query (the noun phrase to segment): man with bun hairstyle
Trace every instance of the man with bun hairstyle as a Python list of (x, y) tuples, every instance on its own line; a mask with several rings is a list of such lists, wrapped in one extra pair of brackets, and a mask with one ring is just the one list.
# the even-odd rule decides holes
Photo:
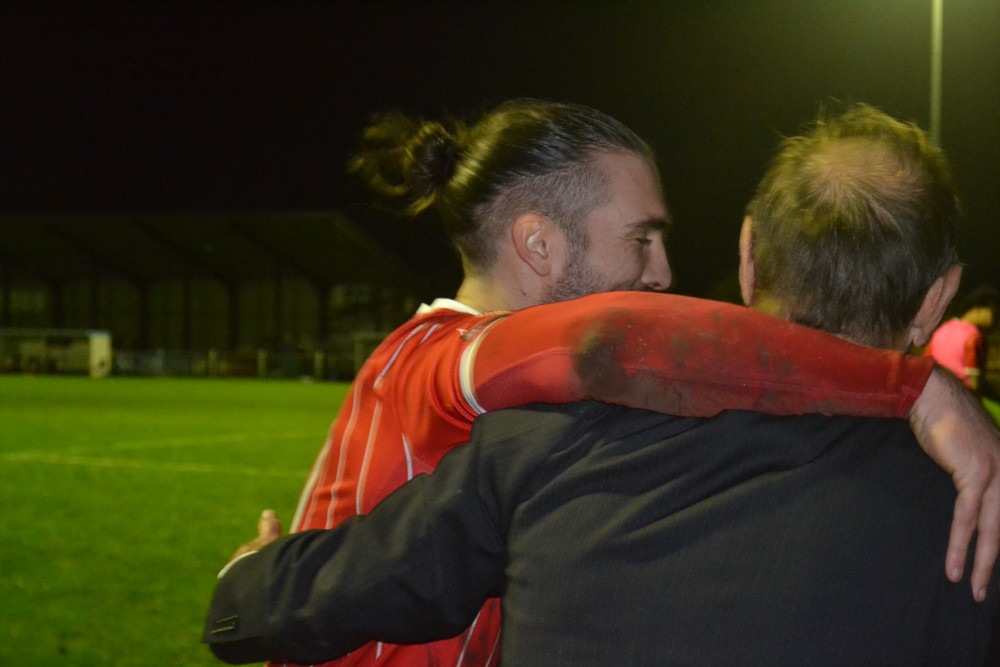
[[(947, 559), (949, 573), (961, 572), (968, 540), (978, 523), (980, 534), (973, 585), (988, 581), (1000, 536), (997, 437), (985, 418), (952, 394), (948, 380), (925, 359), (862, 347), (741, 307), (657, 293), (672, 282), (662, 236), (669, 222), (651, 152), (637, 136), (614, 119), (586, 107), (528, 100), (504, 104), (471, 126), (426, 123), (395, 115), (380, 118), (365, 134), (366, 145), (352, 166), (381, 195), (399, 200), (411, 215), (433, 206), (461, 255), (465, 277), (455, 299), (438, 299), (388, 337), (361, 369), (311, 473), (292, 526), (294, 531), (335, 526), (354, 514), (365, 513), (415, 474), (430, 472), (450, 449), (468, 440), (473, 418), (487, 411), (532, 402), (563, 403), (587, 398), (685, 416), (710, 416), (729, 408), (780, 414), (817, 413), (907, 418), (930, 455), (952, 474), (959, 489), (953, 538)], [(336, 664), (483, 665), (497, 662), (499, 608), (491, 599), (456, 637), (418, 646), (375, 642), (359, 647)], [(253, 628), (225, 618), (205, 633), (218, 656), (237, 661)], [(273, 516), (263, 516), (259, 538), (237, 552), (244, 554), (275, 538), (279, 530)], [(963, 417), (950, 420), (936, 398), (942, 398)], [(385, 547), (372, 542), (373, 554)]]

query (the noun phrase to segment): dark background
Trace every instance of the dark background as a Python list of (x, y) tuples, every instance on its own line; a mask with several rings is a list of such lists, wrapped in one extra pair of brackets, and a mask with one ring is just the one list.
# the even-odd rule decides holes
[[(868, 102), (895, 116), (929, 126), (931, 0), (668, 1), (618, 2), (45, 3), (6, 4), (0, 11), (0, 225), (21, 226), (20, 236), (0, 231), (0, 261), (45, 272), (22, 226), (39, 220), (38, 233), (54, 232), (65, 219), (84, 220), (94, 236), (113, 235), (116, 219), (143, 219), (147, 229), (180, 244), (170, 228), (186, 217), (252, 214), (258, 238), (269, 225), (280, 235), (280, 215), (290, 212), (337, 212), (358, 223), (418, 277), (412, 286), (420, 299), (449, 294), (457, 287), (458, 267), (433, 225), (426, 221), (407, 228), (374, 215), (342, 170), (370, 113), (393, 108), (426, 116), (467, 116), (510, 97), (531, 96), (592, 105), (624, 121), (650, 142), (657, 154), (675, 226), (669, 242), (676, 292), (730, 296), (735, 273), (737, 232), (744, 206), (780, 135), (795, 133), (825, 101)], [(953, 161), (969, 219), (960, 251), (968, 266), (965, 283), (1000, 282), (1000, 169), (1000, 3), (995, 0), (945, 0), (942, 145)], [(318, 232), (312, 240), (284, 248), (288, 254), (314, 254), (314, 262), (341, 262), (339, 237)]]

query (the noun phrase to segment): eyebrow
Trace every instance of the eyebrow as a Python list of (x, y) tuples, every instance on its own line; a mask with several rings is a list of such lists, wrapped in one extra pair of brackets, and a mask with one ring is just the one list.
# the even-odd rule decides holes
[(654, 231), (659, 231), (664, 234), (670, 231), (673, 223), (670, 218), (665, 217), (663, 218), (650, 218), (636, 222), (630, 225), (630, 230), (643, 232)]

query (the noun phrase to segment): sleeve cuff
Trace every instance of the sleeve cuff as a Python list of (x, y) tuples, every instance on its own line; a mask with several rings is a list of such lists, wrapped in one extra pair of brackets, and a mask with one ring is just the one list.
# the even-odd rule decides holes
[(230, 569), (238, 562), (244, 558), (250, 555), (257, 553), (257, 550), (253, 550), (245, 553), (233, 559), (223, 567), (218, 574), (216, 578), (221, 580)]

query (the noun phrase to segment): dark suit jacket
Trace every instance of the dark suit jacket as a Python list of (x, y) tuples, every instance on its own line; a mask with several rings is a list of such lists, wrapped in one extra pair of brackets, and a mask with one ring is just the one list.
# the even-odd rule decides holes
[(421, 642), (456, 634), (470, 624), (485, 597), (503, 594), (502, 662), (511, 665), (982, 665), (998, 596), (995, 584), (986, 603), (974, 603), (968, 581), (953, 585), (944, 577), (944, 560), (955, 493), (950, 479), (921, 452), (904, 422), (812, 416), (781, 418), (734, 411), (709, 420), (675, 418), (595, 404), (538, 406), (489, 414), (477, 422), (471, 442), (447, 455), (434, 474), (411, 481), (371, 512), (330, 531), (312, 531), (285, 538), (238, 563), (220, 582), (209, 614), (205, 639), (222, 659), (323, 661), (375, 638), (396, 642)]

